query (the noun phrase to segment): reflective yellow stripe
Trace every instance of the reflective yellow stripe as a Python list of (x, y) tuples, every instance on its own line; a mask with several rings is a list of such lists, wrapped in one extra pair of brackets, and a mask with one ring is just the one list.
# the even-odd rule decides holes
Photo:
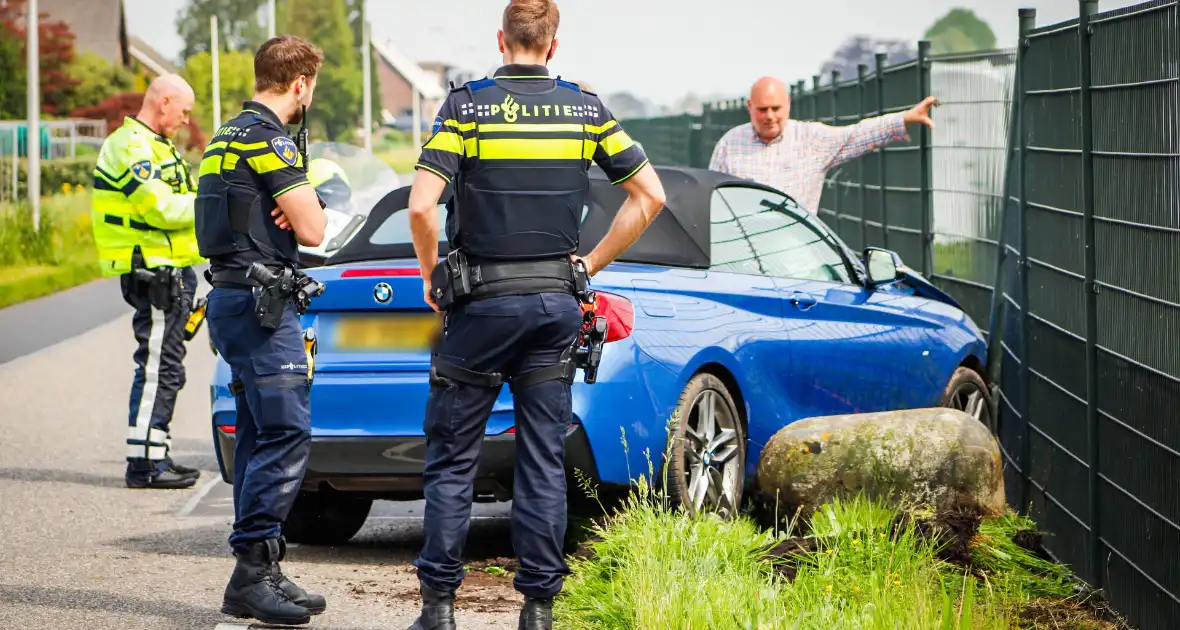
[(622, 129), (620, 131), (601, 140), (601, 144), (607, 156), (612, 156), (633, 146), (634, 142)]
[(218, 141), (220, 142), (215, 142), (208, 145), (205, 152), (207, 153), (210, 151), (221, 149), (225, 149), (228, 144), (224, 141)]
[(202, 159), (199, 170), (199, 177), (202, 177), (208, 174), (221, 174), (222, 162), (223, 155), (212, 155)]
[(506, 160), (579, 159), (591, 159), (596, 148), (596, 142), (571, 139), (487, 139), (480, 141), (479, 158), (491, 160)]
[(443, 122), (444, 127), (445, 126), (454, 128), (460, 131), (466, 131), (475, 129), (476, 125), (476, 122), (460, 123), (453, 119), (449, 119)]
[(479, 131), (494, 132), (569, 132), (576, 133), (583, 132), (586, 127), (580, 124), (572, 123), (549, 123), (551, 124), (539, 123), (534, 124), (528, 123), (515, 123), (511, 124), (503, 123), (488, 123), (478, 125)]
[(586, 131), (593, 133), (600, 134), (612, 128), (617, 125), (617, 121), (611, 120), (606, 123), (600, 126), (586, 125)]
[(252, 151), (267, 148), (268, 144), (267, 142), (261, 142), (246, 144), (235, 142), (230, 142), (228, 146), (232, 149), (240, 151)]
[(238, 154), (231, 153), (226, 156), (224, 167), (227, 170), (232, 170), (236, 167), (240, 157)]
[(283, 161), (277, 154), (270, 153), (260, 155), (246, 158), (249, 165), (257, 174), (263, 174), (289, 167), (290, 165)]
[(419, 162), (415, 168), (423, 169), (435, 174), (449, 183), (451, 179), (436, 169), (426, 164)]
[(463, 155), (464, 153), (464, 143), (462, 137), (457, 133), (446, 131), (440, 131), (433, 136), (425, 145), (424, 150), (438, 150)]

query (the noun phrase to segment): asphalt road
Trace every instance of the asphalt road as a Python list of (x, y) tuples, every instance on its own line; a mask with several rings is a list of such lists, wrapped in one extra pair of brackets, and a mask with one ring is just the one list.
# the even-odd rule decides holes
[[(208, 387), (214, 361), (204, 329), (189, 346), (187, 387), (180, 394), (172, 427), (176, 459), (205, 471), (194, 489), (170, 491), (129, 490), (123, 486), (127, 401), (133, 367), (130, 310), (119, 297), (117, 282), (99, 281), (44, 299), (0, 311), (0, 530), (0, 629), (114, 630), (147, 629), (204, 630), (255, 627), (219, 614), (220, 597), (234, 563), (226, 542), (233, 521), (229, 487), (220, 480), (211, 446)], [(328, 597), (328, 609), (307, 627), (338, 630), (405, 629), (417, 614), (417, 581), (410, 563), (422, 543), (421, 505), (379, 502), (364, 529), (349, 544), (336, 547), (293, 546), (282, 569), (306, 588)], [(463, 628), (515, 628), (519, 599), (508, 580), (475, 571), (459, 593), (458, 618)], [(477, 505), (467, 556), (472, 561), (510, 555), (505, 504)]]

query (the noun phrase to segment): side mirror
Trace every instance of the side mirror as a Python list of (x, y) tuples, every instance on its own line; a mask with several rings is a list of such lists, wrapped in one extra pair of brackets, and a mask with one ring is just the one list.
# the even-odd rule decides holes
[(892, 251), (883, 249), (870, 247), (864, 250), (864, 257), (867, 274), (866, 283), (866, 288), (872, 290), (884, 285), (894, 282), (904, 277), (901, 271), (904, 265), (899, 255)]

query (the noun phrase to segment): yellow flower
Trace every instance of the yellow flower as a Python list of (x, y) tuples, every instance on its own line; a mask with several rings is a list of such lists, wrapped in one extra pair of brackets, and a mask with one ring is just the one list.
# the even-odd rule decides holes
[(61, 188), (63, 193), (68, 194), (72, 192), (72, 185), (68, 182), (63, 182)]
[(832, 589), (832, 585), (830, 584), (829, 583), (826, 587), (826, 591), (829, 593), (831, 593)]

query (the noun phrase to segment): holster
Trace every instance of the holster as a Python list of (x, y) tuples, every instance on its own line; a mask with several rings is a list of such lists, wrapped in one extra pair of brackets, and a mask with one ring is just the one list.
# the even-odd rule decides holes
[(150, 304), (155, 308), (168, 314), (179, 303), (183, 290), (183, 277), (180, 269), (162, 266), (155, 269), (147, 269), (140, 251), (137, 247), (132, 256), (131, 265), (131, 273), (137, 284), (137, 290), (141, 291), (146, 290)]

